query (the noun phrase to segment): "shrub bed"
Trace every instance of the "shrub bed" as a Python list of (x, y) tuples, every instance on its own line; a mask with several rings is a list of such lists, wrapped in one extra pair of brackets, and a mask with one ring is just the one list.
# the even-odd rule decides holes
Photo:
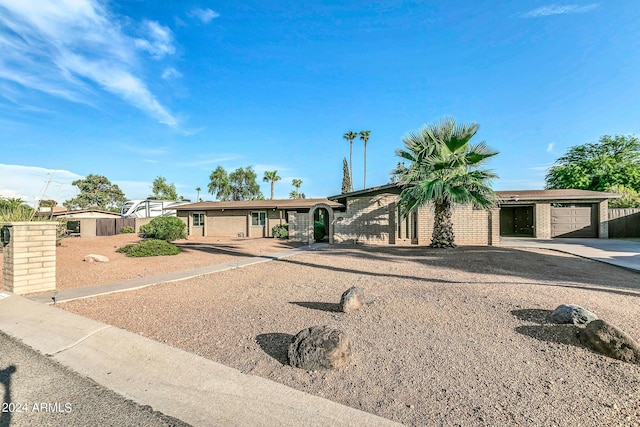
[(139, 257), (162, 256), (175, 255), (181, 252), (180, 248), (164, 240), (153, 239), (149, 239), (136, 244), (132, 244), (124, 246), (115, 251), (119, 253), (123, 253), (127, 256), (132, 257)]

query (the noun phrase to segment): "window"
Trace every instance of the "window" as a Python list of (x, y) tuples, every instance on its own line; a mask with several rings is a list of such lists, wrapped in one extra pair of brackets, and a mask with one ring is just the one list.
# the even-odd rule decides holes
[(265, 212), (252, 212), (252, 225), (255, 226), (263, 226), (266, 224), (265, 217)]
[(204, 214), (202, 213), (195, 213), (191, 215), (193, 220), (192, 222), (193, 226), (204, 226)]

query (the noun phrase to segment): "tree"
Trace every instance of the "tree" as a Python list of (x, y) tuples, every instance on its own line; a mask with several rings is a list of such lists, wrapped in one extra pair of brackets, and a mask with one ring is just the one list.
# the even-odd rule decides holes
[(614, 199), (610, 199), (608, 203), (609, 208), (640, 208), (640, 195), (633, 189), (620, 185), (614, 185), (609, 188), (608, 191), (619, 194), (622, 197)]
[(152, 195), (149, 196), (149, 198), (153, 198), (161, 200), (178, 200), (179, 198), (177, 192), (176, 187), (174, 183), (167, 183), (166, 179), (162, 176), (158, 176), (153, 182), (152, 187)]
[(106, 177), (94, 174), (90, 174), (83, 179), (73, 181), (72, 185), (77, 186), (80, 192), (77, 196), (64, 202), (63, 206), (70, 210), (75, 209), (89, 209), (110, 210), (115, 212), (119, 211), (126, 198), (123, 192), (116, 184), (112, 184)]
[(252, 167), (238, 168), (229, 174), (220, 165), (210, 174), (210, 181), (208, 188), (210, 194), (214, 194), (218, 200), (225, 201), (256, 200), (264, 198), (256, 181), (257, 177)]
[(342, 181), (341, 192), (342, 194), (349, 193), (351, 190), (351, 182), (349, 168), (346, 158), (343, 158), (343, 177)]
[(293, 179), (292, 182), (293, 187), (294, 185), (294, 190), (290, 192), (289, 197), (291, 199), (305, 199), (306, 197), (305, 193), (300, 193), (299, 190), (301, 186), (303, 181), (300, 179)]
[(364, 179), (363, 188), (366, 188), (366, 164), (367, 166), (366, 157), (366, 153), (367, 143), (369, 139), (371, 131), (367, 130), (363, 131), (360, 131), (359, 136), (360, 134), (360, 138), (364, 143)]
[(350, 182), (350, 186), (349, 191), (353, 191), (352, 172), (352, 152), (353, 140), (359, 135), (356, 133), (351, 131), (344, 134), (343, 138), (349, 141), (350, 145), (349, 171)]
[(208, 185), (208, 190), (210, 194), (215, 195), (216, 199), (223, 201), (231, 200), (231, 191), (228, 174), (225, 169), (219, 166), (210, 174), (210, 181)]
[(499, 153), (492, 150), (483, 142), (471, 144), (471, 140), (478, 130), (478, 125), (474, 123), (457, 125), (454, 118), (444, 118), (439, 121), (424, 126), (416, 132), (411, 132), (403, 137), (404, 149), (397, 150), (396, 155), (409, 162), (409, 166), (397, 170), (399, 182), (403, 187), (398, 204), (404, 217), (427, 203), (433, 203), (435, 213), (431, 247), (443, 248), (455, 247), (452, 219), (452, 206), (456, 204), (471, 204), (479, 208), (488, 209), (494, 206), (496, 197), (488, 182), (497, 176), (491, 172), (479, 169), (484, 162)]
[(263, 181), (266, 182), (270, 182), (271, 188), (271, 200), (275, 199), (274, 198), (274, 186), (275, 182), (281, 179), (281, 177), (277, 175), (277, 170), (273, 170), (275, 171), (265, 171), (264, 174)]
[(549, 170), (546, 176), (546, 189), (560, 189), (569, 188), (598, 191), (608, 191), (615, 186), (623, 186), (640, 192), (640, 140), (634, 136), (626, 136), (616, 135), (612, 137), (607, 135), (601, 137), (597, 143), (590, 143), (570, 147), (566, 154), (559, 158)]
[(196, 202), (198, 202), (203, 201), (200, 198), (199, 193), (200, 195), (201, 189), (200, 187), (196, 187), (197, 195)]

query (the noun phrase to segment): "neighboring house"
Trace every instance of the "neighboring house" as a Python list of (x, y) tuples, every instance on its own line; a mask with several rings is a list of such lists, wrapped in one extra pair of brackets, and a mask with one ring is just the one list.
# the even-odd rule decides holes
[(82, 237), (91, 237), (116, 234), (117, 227), (116, 222), (122, 221), (120, 213), (111, 212), (94, 209), (74, 210), (65, 210), (67, 208), (55, 207), (52, 215), (46, 207), (37, 214), (41, 216), (51, 217), (54, 219), (63, 218), (67, 220), (67, 227), (71, 235), (78, 235)]
[[(321, 209), (330, 243), (350, 242), (355, 243), (405, 245), (430, 245), (434, 221), (433, 208), (428, 204), (406, 217), (402, 217), (397, 204), (402, 188), (395, 184), (381, 186), (334, 196), (324, 199), (300, 199), (227, 202), (201, 202), (177, 207), (177, 215), (188, 225), (189, 235), (199, 236), (254, 237), (270, 237), (272, 226), (279, 224), (289, 224), (290, 240), (313, 243), (314, 213)], [(516, 236), (540, 238), (567, 237), (591, 237), (608, 238), (608, 199), (619, 197), (617, 194), (582, 190), (524, 190), (522, 191), (496, 191), (499, 199), (497, 206), (489, 211), (474, 208), (470, 205), (454, 206), (453, 219), (456, 245), (499, 245), (500, 237)]]
[[(315, 211), (322, 211), (326, 228), (330, 231), (333, 220), (334, 210), (339, 210), (345, 208), (341, 204), (326, 199), (293, 199), (214, 202), (200, 202), (173, 207), (177, 212), (177, 216), (183, 220), (187, 225), (189, 236), (224, 237), (272, 237), (272, 228), (276, 225), (288, 224), (290, 240), (308, 242), (313, 241), (313, 228)], [(329, 242), (333, 244), (333, 237), (329, 232)]]

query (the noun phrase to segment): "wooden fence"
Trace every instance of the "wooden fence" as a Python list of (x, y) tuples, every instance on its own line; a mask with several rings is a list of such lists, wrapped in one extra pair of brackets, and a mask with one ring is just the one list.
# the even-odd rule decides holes
[(129, 226), (135, 228), (135, 218), (100, 218), (96, 220), (96, 236), (111, 236), (116, 234), (120, 234), (121, 227)]
[(636, 208), (626, 208), (622, 209), (608, 209), (608, 218), (609, 238), (640, 237), (640, 209)]

